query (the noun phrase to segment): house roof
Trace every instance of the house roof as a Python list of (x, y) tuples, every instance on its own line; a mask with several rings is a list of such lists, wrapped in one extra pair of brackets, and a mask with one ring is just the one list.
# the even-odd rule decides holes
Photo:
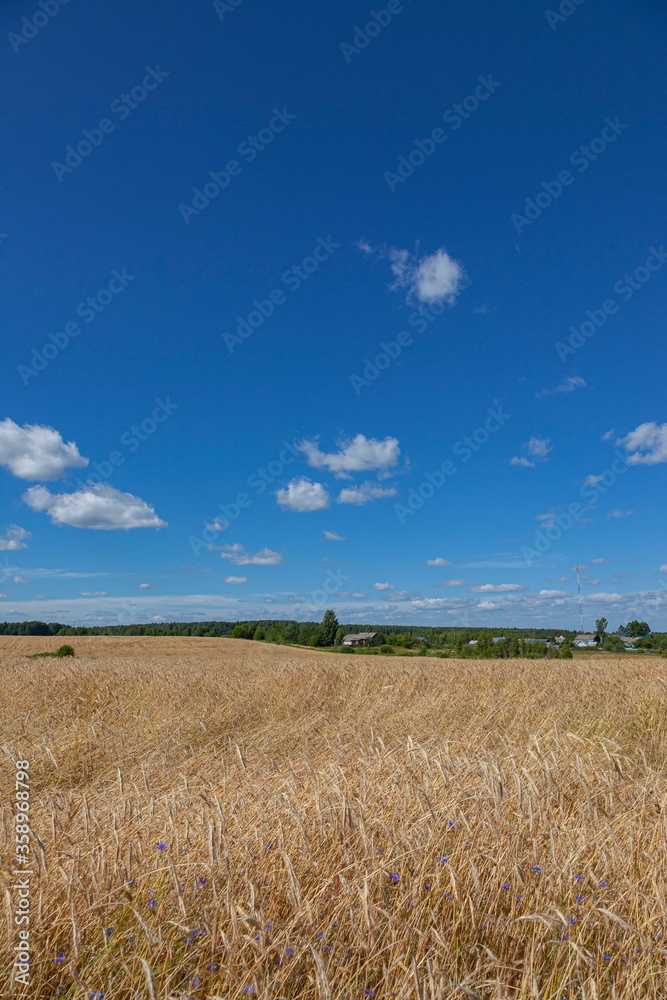
[(343, 641), (350, 639), (368, 639), (373, 638), (378, 634), (374, 632), (369, 632), (366, 633), (349, 634), (345, 636)]
[(575, 637), (574, 641), (577, 642), (583, 640), (595, 641), (599, 641), (600, 637), (596, 634), (580, 634)]

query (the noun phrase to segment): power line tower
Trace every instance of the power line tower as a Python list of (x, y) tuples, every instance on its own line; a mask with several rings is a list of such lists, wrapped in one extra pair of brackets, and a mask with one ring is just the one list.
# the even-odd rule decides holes
[(579, 564), (576, 564), (577, 583), (578, 589), (579, 617), (580, 615), (580, 628), (582, 635), (584, 631), (584, 623), (582, 606), (582, 602), (580, 582)]

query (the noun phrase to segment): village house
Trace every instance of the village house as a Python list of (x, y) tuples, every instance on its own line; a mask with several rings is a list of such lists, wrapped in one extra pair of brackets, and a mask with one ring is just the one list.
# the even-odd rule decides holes
[(601, 639), (600, 635), (596, 634), (583, 634), (583, 633), (576, 636), (573, 641), (573, 645), (578, 648), (594, 648), (600, 643)]
[(359, 647), (366, 647), (370, 642), (378, 634), (374, 632), (370, 632), (368, 633), (349, 634), (343, 637), (342, 643), (344, 646)]

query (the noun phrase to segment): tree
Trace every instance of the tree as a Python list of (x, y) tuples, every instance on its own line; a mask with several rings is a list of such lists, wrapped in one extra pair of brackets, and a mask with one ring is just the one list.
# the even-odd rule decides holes
[(339, 627), (337, 630), (335, 638), (335, 646), (341, 646), (345, 635), (346, 634), (343, 628)]
[(374, 638), (370, 640), (369, 645), (372, 646), (381, 646), (387, 644), (387, 638), (385, 634), (380, 632), (376, 634)]
[(326, 646), (334, 645), (337, 631), (339, 627), (339, 623), (333, 610), (326, 610), (324, 614), (320, 628), (320, 641), (321, 645)]
[(595, 629), (597, 634), (599, 634), (601, 638), (605, 636), (608, 626), (608, 621), (604, 616), (596, 621)]
[(650, 634), (650, 628), (646, 622), (640, 622), (637, 620), (632, 620), (624, 626), (620, 626), (618, 630), (618, 634), (628, 637), (638, 637)]
[(252, 638), (257, 641), (263, 641), (265, 638), (265, 632), (259, 625), (255, 630)]

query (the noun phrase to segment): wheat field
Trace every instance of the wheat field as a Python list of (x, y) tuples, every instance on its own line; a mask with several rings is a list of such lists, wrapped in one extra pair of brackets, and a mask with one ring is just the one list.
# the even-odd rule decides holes
[[(61, 638), (0, 638), (0, 788), (3, 806), (0, 846), (6, 912), (0, 939), (0, 996), (45, 1000), (204, 1000), (245, 997), (320, 1000), (475, 998), (538, 1000), (666, 997), (667, 861), (667, 663), (656, 657), (582, 657), (571, 660), (467, 660), (340, 655), (234, 640), (197, 638), (73, 637), (76, 659), (28, 659), (28, 654), (60, 646)], [(14, 760), (29, 760), (34, 869), (30, 926), (34, 948), (29, 987), (13, 982)]]

